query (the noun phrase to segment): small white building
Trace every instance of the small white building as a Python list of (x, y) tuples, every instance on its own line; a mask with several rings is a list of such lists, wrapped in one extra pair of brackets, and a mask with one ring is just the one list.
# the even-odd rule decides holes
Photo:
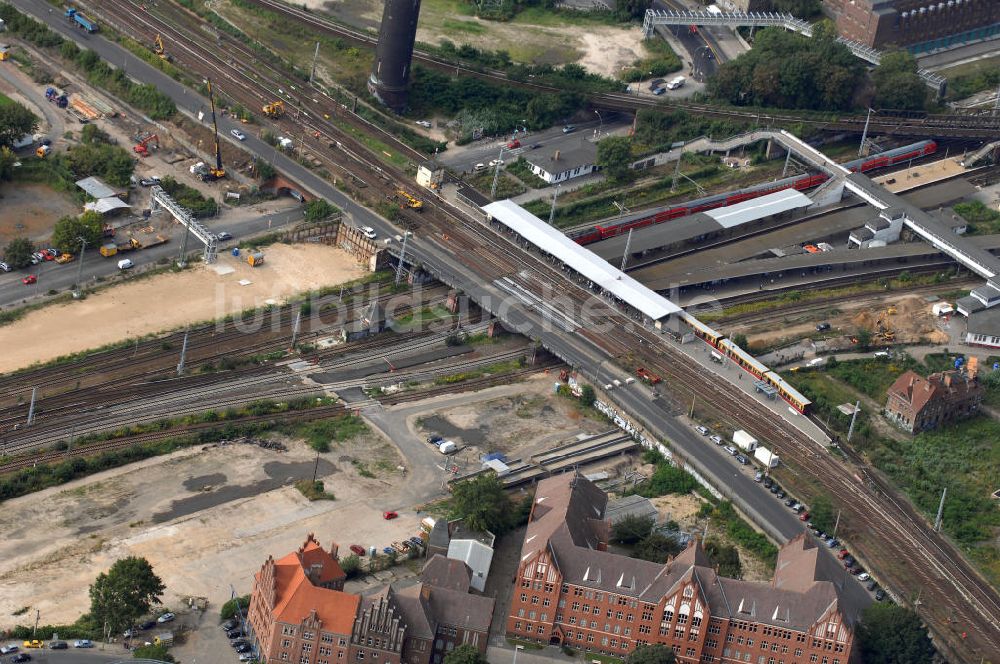
[(551, 184), (560, 183), (578, 177), (590, 174), (596, 170), (597, 145), (587, 140), (581, 135), (579, 140), (546, 154), (538, 151), (520, 155), (528, 164), (531, 171), (547, 183)]
[(449, 546), (447, 558), (464, 562), (471, 570), (470, 586), (481, 592), (485, 591), (485, 584), (489, 574), (493, 555), (493, 548), (480, 541), (475, 539), (453, 539)]
[(851, 232), (849, 237), (848, 248), (868, 248), (874, 246), (879, 246), (898, 241), (902, 230), (904, 217), (903, 211), (890, 208), (880, 212), (878, 217), (866, 223), (864, 227)]

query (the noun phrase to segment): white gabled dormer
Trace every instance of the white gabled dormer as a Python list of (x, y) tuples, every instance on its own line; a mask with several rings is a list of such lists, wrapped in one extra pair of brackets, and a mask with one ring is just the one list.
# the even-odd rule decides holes
[(635, 577), (631, 576), (627, 581), (624, 573), (622, 573), (616, 585), (617, 588), (630, 590), (634, 590), (636, 585)]
[(591, 567), (589, 565), (584, 573), (583, 580), (586, 581), (593, 582), (599, 584), (601, 583), (601, 573), (600, 569), (592, 571)]

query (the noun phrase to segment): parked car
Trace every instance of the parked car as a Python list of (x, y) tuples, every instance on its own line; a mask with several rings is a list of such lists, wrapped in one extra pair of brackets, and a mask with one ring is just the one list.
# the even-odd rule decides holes
[(765, 476), (763, 482), (764, 487), (769, 489), (773, 486), (774, 482), (773, 481), (769, 476)]
[(355, 555), (360, 556), (365, 556), (366, 552), (364, 548), (356, 544), (352, 544), (349, 548)]
[(845, 548), (843, 548), (838, 552), (837, 556), (839, 559), (844, 560), (850, 555), (848, 550)]
[(226, 632), (226, 635), (230, 640), (239, 638), (245, 636), (243, 630), (239, 628), (235, 628), (230, 630)]
[(256, 659), (251, 652), (239, 653), (239, 661), (246, 662), (255, 661)]
[(409, 542), (415, 546), (424, 546), (425, 544), (424, 540), (419, 537), (413, 536), (408, 539)]
[(250, 652), (252, 650), (252, 646), (248, 643), (244, 643), (236, 648), (236, 652), (241, 654)]
[(234, 237), (228, 232), (223, 231), (216, 234), (217, 239), (221, 241), (231, 240)]
[(874, 596), (876, 600), (880, 602), (883, 601), (886, 595), (885, 591), (881, 588), (878, 588), (875, 592)]
[(858, 575), (858, 580), (863, 582), (868, 580), (872, 577), (866, 572), (862, 573)]
[(714, 434), (710, 436), (709, 437), (709, 441), (710, 440), (717, 445), (722, 445), (724, 442), (722, 438), (718, 435)]
[(427, 437), (427, 443), (436, 445), (444, 440), (442, 436), (438, 435), (432, 435)]
[(426, 128), (432, 128), (432, 123), (429, 121), (423, 120), (419, 120), (415, 122), (415, 123), (420, 126)]
[(19, 648), (17, 644), (12, 643), (7, 645), (0, 647), (0, 655), (12, 654), (13, 653), (18, 652)]
[(22, 278), (22, 283), (25, 285), (29, 285), (37, 283), (37, 275), (30, 274)]
[(123, 259), (118, 261), (117, 265), (118, 269), (124, 271), (132, 268), (135, 266), (134, 262), (130, 259)]
[(238, 129), (232, 129), (230, 133), (234, 137), (239, 141), (243, 141), (246, 139), (246, 135)]
[(144, 187), (149, 187), (161, 184), (160, 183), (160, 178), (154, 176), (149, 178), (143, 178), (139, 180), (139, 184)]
[(156, 626), (157, 622), (154, 620), (149, 620), (144, 622), (140, 625), (140, 629), (145, 631), (150, 629)]
[(74, 648), (92, 648), (93, 644), (90, 640), (86, 639), (75, 640), (73, 644)]
[(514, 139), (509, 142), (508, 141), (507, 148), (510, 149), (515, 149), (521, 147), (521, 143), (518, 139)]
[(391, 520), (396, 518), (398, 517), (398, 513), (394, 511), (384, 511), (383, 514), (383, 519), (387, 520)]
[(25, 662), (31, 661), (31, 656), (26, 653), (19, 653), (14, 656), (10, 661), (15, 664), (19, 664)]
[(175, 614), (171, 612), (166, 612), (158, 617), (157, 620), (158, 623), (166, 623), (175, 620)]
[(827, 322), (823, 322), (816, 325), (816, 330), (820, 332), (826, 331), (830, 329), (831, 328), (831, 324)]
[(387, 555), (391, 555), (396, 550), (391, 547), (392, 546), (388, 546), (383, 548), (383, 553)]
[(698, 433), (704, 436), (706, 436), (710, 434), (709, 429), (701, 425), (699, 425), (695, 427), (695, 428)]
[(866, 588), (870, 591), (877, 590), (878, 586), (877, 582), (873, 579), (869, 579), (869, 580), (866, 584)]
[(742, 465), (746, 465), (749, 464), (749, 460), (744, 456), (740, 454), (736, 454), (738, 455), (735, 455), (735, 460)]
[(573, 125), (567, 125), (563, 127), (562, 131), (565, 135), (566, 134), (570, 133), (576, 130), (576, 127)]
[(728, 453), (731, 455), (735, 456), (737, 453), (737, 449), (731, 446), (725, 446), (723, 449)]
[(375, 231), (372, 227), (364, 226), (359, 229), (366, 238), (371, 239), (376, 239), (377, 235)]
[(787, 495), (783, 490), (779, 488), (778, 492), (775, 494), (778, 499), (784, 499)]
[(5, 262), (0, 261), (0, 271), (7, 272), (9, 272), (13, 269)]
[(796, 502), (792, 497), (784, 501), (785, 506), (790, 507), (792, 507), (795, 503)]
[(764, 476), (762, 472), (761, 471), (757, 471), (754, 477), (754, 481), (759, 483), (763, 481)]
[(832, 549), (839, 545), (839, 541), (835, 538), (831, 538), (827, 543), (827, 547)]
[(807, 522), (811, 516), (809, 512), (803, 512), (799, 517), (800, 521)]
[(233, 629), (239, 625), (239, 621), (235, 619), (229, 619), (222, 623), (219, 627), (224, 631), (228, 631)]
[(53, 650), (67, 649), (68, 645), (66, 641), (56, 640), (54, 641), (50, 641), (48, 647)]

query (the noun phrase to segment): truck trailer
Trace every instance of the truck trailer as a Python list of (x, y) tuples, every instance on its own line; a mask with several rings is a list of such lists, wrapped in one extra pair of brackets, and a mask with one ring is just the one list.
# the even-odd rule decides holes
[(89, 33), (94, 33), (98, 31), (98, 27), (96, 23), (88, 18), (76, 9), (72, 7), (66, 9), (65, 14), (66, 18), (74, 22), (79, 27), (85, 30)]
[(739, 448), (747, 452), (753, 452), (758, 446), (758, 441), (746, 431), (742, 430), (736, 430), (733, 435), (733, 443)]

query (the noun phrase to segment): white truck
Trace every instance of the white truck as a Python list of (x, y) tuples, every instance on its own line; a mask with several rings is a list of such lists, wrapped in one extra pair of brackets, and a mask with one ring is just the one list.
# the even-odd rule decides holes
[(449, 440), (440, 442), (438, 448), (441, 454), (451, 454), (457, 451), (457, 446), (454, 442)]
[(751, 453), (758, 447), (758, 441), (746, 431), (742, 430), (736, 430), (733, 435), (733, 442), (738, 448)]
[(754, 457), (767, 468), (771, 469), (775, 468), (779, 465), (780, 461), (779, 457), (771, 452), (768, 448), (759, 446), (754, 451)]

